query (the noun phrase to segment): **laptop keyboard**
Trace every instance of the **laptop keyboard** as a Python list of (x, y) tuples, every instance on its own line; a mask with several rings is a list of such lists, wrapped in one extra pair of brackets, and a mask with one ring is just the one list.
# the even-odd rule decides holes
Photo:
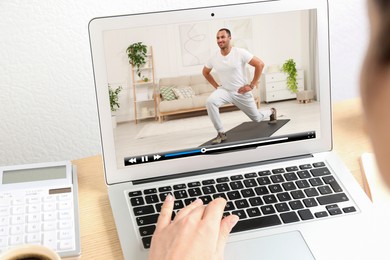
[(238, 215), (240, 219), (231, 232), (233, 233), (268, 227), (322, 218), (354, 212), (357, 210), (330, 171), (323, 162), (301, 165), (255, 172), (250, 172), (229, 176), (161, 187), (127, 192), (143, 243), (144, 248), (150, 248), (152, 236), (155, 230), (157, 221), (163, 202), (169, 193), (175, 197), (173, 219), (179, 210), (198, 198), (206, 205), (215, 198), (222, 197), (228, 201), (223, 216), (231, 214)]

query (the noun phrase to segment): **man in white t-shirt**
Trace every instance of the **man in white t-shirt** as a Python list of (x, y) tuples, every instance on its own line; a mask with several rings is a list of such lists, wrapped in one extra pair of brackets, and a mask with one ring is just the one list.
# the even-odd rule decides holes
[[(220, 119), (219, 107), (228, 103), (233, 104), (245, 113), (252, 121), (259, 122), (268, 117), (270, 118), (269, 123), (276, 123), (276, 109), (273, 108), (260, 112), (257, 108), (252, 92), (258, 81), (264, 67), (264, 63), (259, 59), (244, 49), (234, 47), (230, 45), (231, 35), (230, 29), (222, 28), (217, 33), (217, 44), (221, 49), (211, 57), (203, 69), (203, 75), (216, 90), (209, 96), (206, 105), (208, 114), (214, 126), (218, 133), (216, 138), (212, 140), (212, 144), (218, 144), (228, 139)], [(248, 84), (246, 74), (246, 64), (252, 65), (255, 69), (252, 81)], [(220, 84), (217, 83), (211, 74), (212, 69), (216, 70), (220, 79)]]

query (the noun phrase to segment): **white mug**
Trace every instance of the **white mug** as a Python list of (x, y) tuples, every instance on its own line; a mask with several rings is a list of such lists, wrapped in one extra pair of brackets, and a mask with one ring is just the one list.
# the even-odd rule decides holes
[(41, 245), (22, 245), (10, 249), (6, 251), (0, 255), (0, 260), (61, 260), (61, 257), (53, 250)]

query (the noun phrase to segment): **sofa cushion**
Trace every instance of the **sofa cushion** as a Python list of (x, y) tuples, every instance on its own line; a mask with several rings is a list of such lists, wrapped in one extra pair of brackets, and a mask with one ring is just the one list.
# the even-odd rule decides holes
[(192, 85), (192, 89), (193, 88), (196, 95), (209, 94), (215, 90), (215, 89), (211, 84), (205, 83), (200, 83), (202, 84), (198, 84)]
[(168, 87), (164, 87), (160, 88), (160, 93), (162, 97), (162, 100), (171, 101), (171, 100), (175, 100), (176, 98), (176, 96), (173, 90), (173, 87), (171, 86), (166, 86)]
[(174, 93), (178, 99), (183, 99), (192, 98), (195, 94), (194, 90), (189, 86), (185, 86), (181, 87), (176, 87), (172, 89)]
[(191, 109), (193, 108), (193, 104), (192, 99), (176, 99), (178, 100), (167, 101), (163, 101), (159, 103), (159, 111), (163, 113), (165, 112), (169, 112), (182, 110)]

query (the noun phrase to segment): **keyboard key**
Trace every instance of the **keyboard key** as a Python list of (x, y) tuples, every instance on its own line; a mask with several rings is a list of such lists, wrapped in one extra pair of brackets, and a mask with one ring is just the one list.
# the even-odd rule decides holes
[(272, 172), (274, 174), (278, 174), (285, 173), (285, 170), (283, 168), (279, 168), (277, 169), (273, 169)]
[(304, 203), (306, 207), (313, 207), (318, 206), (318, 204), (314, 198), (309, 198), (307, 199), (303, 199), (303, 203)]
[(230, 191), (232, 192), (228, 192), (227, 195), (229, 199), (229, 200), (233, 200), (240, 199), (241, 197), (240, 193), (237, 191)]
[(337, 204), (333, 204), (335, 205), (330, 205), (326, 206), (326, 208), (330, 215), (337, 215), (342, 214), (342, 212), (340, 208), (339, 208)]
[(322, 187), (318, 187), (318, 191), (319, 191), (321, 195), (329, 194), (333, 193), (332, 188), (331, 190), (330, 186), (320, 186)]
[(314, 188), (307, 188), (309, 189), (305, 189), (304, 191), (307, 197), (314, 197), (319, 195), (318, 191)]
[(151, 195), (149, 195), (145, 196), (145, 200), (147, 204), (149, 204), (158, 203), (159, 201), (159, 199), (157, 195), (155, 194)]
[(257, 206), (262, 205), (264, 204), (261, 198), (259, 197), (254, 197), (249, 199), (249, 204), (250, 202), (251, 206)]
[(266, 177), (261, 177), (257, 178), (257, 180), (260, 186), (261, 185), (266, 185), (271, 184), (271, 182), (269, 178), (270, 177), (268, 177), (264, 176)]
[(243, 200), (236, 200), (235, 203), (237, 209), (248, 208), (249, 206), (249, 205), (246, 199), (241, 199)]
[(190, 204), (197, 199), (195, 198), (187, 198), (189, 199), (185, 199), (184, 202), (186, 206)]
[(243, 178), (243, 176), (241, 175), (234, 175), (229, 178), (233, 181), (238, 180), (244, 179)]
[(275, 213), (275, 210), (273, 206), (271, 205), (267, 205), (260, 207), (260, 208), (264, 215), (267, 215)]
[(257, 208), (251, 208), (246, 210), (247, 213), (249, 217), (256, 217), (261, 216), (261, 214), (260, 210), (256, 207)]
[(137, 221), (138, 226), (143, 226), (157, 223), (157, 221), (159, 214), (154, 214), (152, 215), (151, 215), (139, 217), (136, 218), (136, 223)]
[(271, 171), (267, 170), (263, 171), (259, 171), (258, 174), (260, 176), (262, 176), (271, 175)]
[(291, 191), (290, 193), (293, 198), (296, 199), (300, 199), (305, 198), (305, 197), (304, 193), (300, 190), (294, 190), (296, 191)]
[(337, 194), (327, 195), (319, 197), (317, 199), (320, 204), (320, 205), (324, 205), (336, 203), (348, 201), (349, 200), (345, 193), (338, 193)]
[(323, 183), (321, 179), (317, 177), (318, 178), (315, 178), (309, 179), (310, 184), (313, 186), (319, 186), (323, 185)]
[(241, 189), (244, 187), (241, 181), (234, 181), (230, 183), (230, 186), (232, 190), (236, 190)]
[(211, 179), (209, 180), (203, 180), (202, 183), (204, 185), (210, 185), (215, 184), (215, 180)]
[(134, 214), (136, 216), (145, 215), (150, 214), (155, 212), (154, 207), (152, 205), (148, 205), (146, 206), (142, 206), (133, 208)]
[(222, 178), (218, 178), (216, 179), (217, 183), (220, 183), (229, 182), (229, 178), (227, 177), (220, 177)]
[(289, 212), (285, 213), (281, 213), (280, 216), (283, 222), (286, 223), (291, 223), (300, 221), (299, 217), (298, 216), (295, 212)]
[(178, 185), (173, 185), (173, 189), (176, 190), (185, 189), (186, 188), (186, 184), (176, 184)]
[(273, 183), (279, 183), (284, 182), (284, 179), (282, 175), (278, 174), (279, 175), (274, 175), (270, 177)]
[(305, 179), (310, 178), (312, 177), (310, 173), (306, 170), (302, 171), (298, 171), (297, 174), (298, 175), (300, 179)]
[(241, 193), (244, 198), (251, 197), (255, 196), (255, 194), (253, 190), (254, 189), (244, 189), (246, 190), (241, 190)]
[(225, 192), (230, 191), (230, 188), (227, 183), (220, 183), (222, 184), (217, 184), (216, 187), (219, 192)]
[(145, 195), (157, 193), (157, 189), (153, 188), (151, 189), (147, 189), (142, 192), (145, 194)]
[(331, 173), (327, 167), (323, 167), (321, 168), (317, 168), (310, 170), (310, 171), (314, 177), (322, 176), (326, 175), (330, 175)]
[(313, 163), (313, 166), (316, 168), (325, 166), (325, 163), (323, 162), (315, 162), (317, 163)]
[(271, 192), (271, 193), (275, 193), (282, 192), (283, 190), (281, 185), (280, 184), (277, 184), (273, 185), (269, 185), (268, 187)]
[(186, 190), (176, 190), (178, 191), (174, 191), (174, 197), (177, 199), (183, 199), (188, 197), (188, 195)]
[(221, 198), (219, 197), (226, 199), (224, 200), (228, 200), (226, 195), (223, 193), (216, 193), (218, 194), (213, 194), (213, 198), (216, 199), (217, 198)]
[(248, 179), (243, 181), (245, 186), (245, 187), (249, 188), (250, 187), (256, 187), (257, 185), (257, 183), (255, 179)]
[(294, 183), (301, 189), (308, 188), (310, 187), (310, 184), (306, 181), (308, 180), (299, 180)]
[(188, 192), (191, 197), (197, 197), (201, 195), (202, 195), (202, 193), (200, 189), (201, 188), (190, 188), (192, 189), (188, 189)]
[(329, 214), (325, 211), (320, 211), (322, 212), (317, 212), (314, 214), (316, 218), (318, 218), (327, 217), (328, 215)]
[(142, 194), (142, 192), (140, 191), (132, 191), (128, 193), (128, 196), (131, 197), (141, 196)]
[(285, 191), (289, 191), (296, 190), (297, 188), (293, 182), (285, 182), (287, 183), (283, 183), (282, 185)]
[(199, 197), (203, 202), (204, 205), (206, 205), (212, 201), (212, 200), (211, 196), (207, 195), (208, 196), (203, 196)]
[(278, 202), (277, 201), (276, 197), (273, 195), (266, 195), (262, 197), (264, 198), (263, 199), (266, 204), (270, 204)]
[(300, 210), (299, 209), (298, 214), (302, 220), (306, 220), (313, 219), (314, 217), (309, 209), (303, 209), (305, 210)]
[(351, 207), (347, 207), (343, 208), (343, 212), (346, 213), (356, 212), (356, 208), (352, 206)]
[(301, 165), (298, 167), (302, 170), (307, 169), (311, 169), (312, 168), (311, 164), (303, 164), (305, 165)]
[(153, 235), (154, 231), (155, 231), (156, 227), (155, 225), (152, 225), (148, 226), (140, 227), (139, 230), (141, 236), (149, 236)]
[(274, 226), (282, 224), (282, 223), (277, 215), (271, 215), (269, 216), (260, 217), (256, 218), (252, 218), (247, 220), (240, 220), (234, 227), (231, 232), (232, 233), (243, 231), (267, 227)]
[(256, 186), (255, 191), (257, 195), (262, 195), (269, 194), (269, 191), (267, 187), (263, 186), (264, 187), (257, 187)]
[[(174, 210), (176, 210), (184, 208), (184, 204), (183, 201), (179, 200), (175, 200), (174, 203)], [(211, 201), (211, 198), (210, 199)]]
[(298, 180), (298, 179), (297, 175), (293, 172), (288, 173), (284, 174), (284, 178), (288, 181), (291, 181)]
[(323, 177), (323, 179), (325, 183), (330, 185), (334, 191), (335, 192), (342, 192), (342, 189), (338, 183), (333, 176), (325, 176), (327, 177)]
[(148, 236), (150, 237), (143, 237), (142, 240), (143, 245), (145, 249), (147, 249), (151, 247), (151, 244), (152, 236)]
[(254, 178), (258, 176), (255, 172), (251, 173), (248, 173), (243, 176), (246, 178)]
[(288, 203), (277, 203), (276, 205), (275, 203), (275, 207), (278, 212), (285, 212), (290, 210), (290, 209), (287, 204)]
[(235, 207), (233, 203), (234, 202), (228, 201), (225, 207), (224, 211), (230, 211), (235, 209)]
[(211, 186), (206, 186), (202, 187), (203, 192), (205, 195), (210, 194), (216, 193), (216, 190), (213, 185), (209, 185)]
[(133, 197), (135, 198), (131, 198), (130, 201), (132, 206), (137, 206), (144, 205), (145, 203), (143, 198), (141, 197)]
[(295, 201), (293, 201), (289, 202), (289, 204), (291, 208), (292, 209), (294, 210), (303, 209), (304, 207), (301, 201), (297, 200)]
[(172, 195), (172, 193), (170, 192), (163, 192), (165, 193), (161, 193), (159, 194), (160, 198), (160, 199), (162, 202), (165, 201), (166, 197), (170, 194)]
[(238, 219), (243, 219), (247, 218), (247, 216), (244, 210), (236, 210), (238, 211), (234, 211), (230, 214), (235, 215), (236, 215), (240, 218)]
[(278, 192), (277, 197), (281, 203), (282, 202), (292, 200), (291, 195), (290, 197), (289, 193), (285, 192), (281, 193), (279, 193)]
[(164, 192), (171, 191), (172, 190), (171, 186), (164, 186), (166, 187), (160, 187), (159, 190), (158, 188), (159, 192)]
[(286, 167), (286, 171), (289, 172), (298, 171), (299, 170), (297, 166), (292, 166), (290, 167)]
[(188, 183), (188, 187), (196, 187), (201, 186), (201, 183), (197, 181), (196, 182), (192, 182)]

